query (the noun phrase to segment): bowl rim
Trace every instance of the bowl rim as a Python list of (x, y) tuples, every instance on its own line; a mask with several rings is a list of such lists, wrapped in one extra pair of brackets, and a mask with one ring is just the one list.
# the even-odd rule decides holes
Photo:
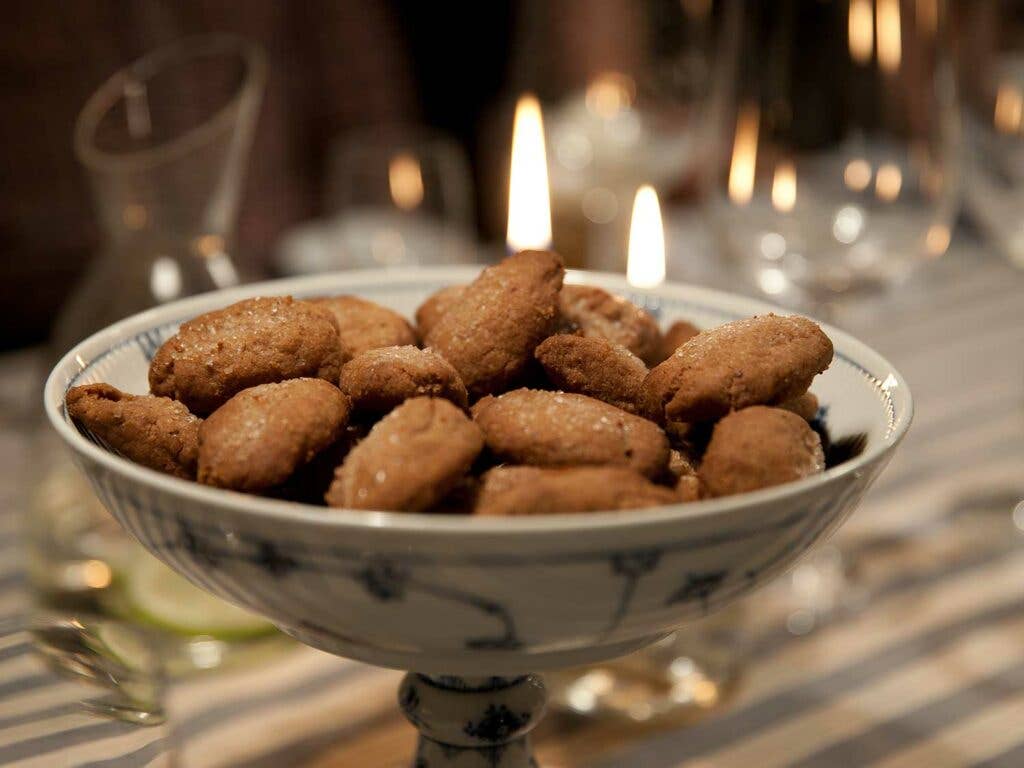
[[(906, 434), (913, 417), (913, 398), (904, 377), (888, 360), (858, 339), (826, 323), (819, 323), (848, 361), (875, 379), (870, 370), (884, 370), (886, 378), (878, 383), (890, 394), (894, 408), (886, 437), (871, 443), (861, 455), (811, 477), (744, 494), (642, 509), (499, 518), (458, 515), (325, 508), (206, 486), (149, 469), (107, 451), (87, 440), (64, 416), (65, 383), (104, 354), (140, 332), (201, 313), (247, 297), (298, 293), (354, 291), (362, 286), (423, 281), (450, 283), (471, 280), (483, 265), (356, 270), (270, 280), (202, 294), (155, 307), (123, 319), (75, 344), (50, 371), (44, 387), (44, 408), (51, 425), (69, 448), (130, 481), (195, 503), (279, 522), (298, 522), (317, 526), (465, 535), (577, 532), (706, 519), (803, 495), (860, 472), (891, 454)], [(567, 283), (588, 282), (615, 291), (658, 298), (669, 297), (749, 315), (766, 313), (793, 314), (788, 310), (754, 298), (698, 286), (669, 282), (650, 290), (629, 285), (622, 274), (567, 269)]]

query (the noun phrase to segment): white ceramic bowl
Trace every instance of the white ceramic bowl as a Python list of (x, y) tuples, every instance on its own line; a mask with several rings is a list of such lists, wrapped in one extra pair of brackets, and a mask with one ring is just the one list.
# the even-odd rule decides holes
[[(862, 454), (813, 478), (746, 495), (638, 511), (501, 519), (325, 509), (224, 491), (169, 477), (129, 462), (95, 444), (69, 421), (62, 403), (67, 389), (77, 384), (104, 381), (133, 393), (147, 392), (148, 359), (183, 320), (249, 296), (355, 293), (411, 315), (421, 301), (440, 286), (470, 281), (478, 270), (459, 267), (334, 274), (272, 282), (209, 294), (157, 308), (125, 320), (78, 344), (54, 369), (44, 389), (47, 414), (108, 509), (150, 551), (199, 586), (265, 616), (308, 645), (378, 665), (456, 675), (508, 675), (579, 664), (620, 655), (660, 638), (679, 624), (753, 590), (791, 566), (810, 546), (837, 529), (887, 462), (912, 420), (911, 396), (902, 377), (886, 360), (842, 331), (826, 328), (836, 347), (835, 362), (814, 384), (834, 438), (864, 432), (868, 441)], [(657, 315), (664, 326), (681, 317), (707, 327), (774, 309), (760, 302), (693, 287), (666, 285), (651, 291), (635, 291), (618, 275), (570, 272), (567, 281), (595, 284), (631, 298)]]

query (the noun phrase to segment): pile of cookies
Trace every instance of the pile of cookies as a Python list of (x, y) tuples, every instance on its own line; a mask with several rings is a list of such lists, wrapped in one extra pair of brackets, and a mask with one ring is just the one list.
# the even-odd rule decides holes
[(821, 438), (808, 424), (819, 407), (808, 386), (832, 362), (832, 343), (816, 324), (803, 317), (759, 316), (704, 331), (680, 321), (663, 333), (648, 312), (595, 286), (563, 285), (563, 262), (552, 252), (524, 251), (482, 271), (474, 282), (437, 291), (416, 312), (416, 328), (394, 311), (351, 295), (302, 301), (287, 297), (250, 298), (190, 320), (155, 353), (149, 372), (150, 395), (130, 395), (104, 383), (70, 389), (65, 402), (71, 418), (116, 452), (147, 467), (216, 487), (342, 508), (503, 516), (641, 508), (745, 492), (806, 477), (825, 468)]

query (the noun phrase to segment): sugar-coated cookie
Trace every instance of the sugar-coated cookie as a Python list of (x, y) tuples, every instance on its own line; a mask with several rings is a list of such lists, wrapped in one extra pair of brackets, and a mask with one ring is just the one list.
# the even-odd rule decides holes
[(601, 338), (559, 334), (548, 338), (535, 349), (535, 356), (543, 367), (548, 379), (559, 389), (590, 396), (632, 413), (636, 412), (642, 384), (648, 369), (641, 360), (624, 347)]
[(180, 400), (194, 413), (203, 416), (210, 414), (237, 393), (249, 387), (293, 378), (314, 377), (336, 382), (341, 364), (337, 327), (330, 313), (310, 303), (287, 297), (269, 297), (242, 300), (223, 309), (206, 313), (182, 324), (178, 332), (160, 347), (150, 364), (149, 383), (153, 394)]
[(548, 251), (522, 251), (484, 270), (475, 281), (466, 287), (464, 295), (448, 309), (426, 335), (424, 342), (448, 360), (458, 371), (471, 396), (477, 397), (502, 391), (522, 377), (527, 369), (536, 346), (549, 335), (556, 321), (558, 293), (562, 284), (564, 269), (561, 258)]
[(350, 408), (349, 400), (337, 387), (321, 379), (302, 378), (255, 386), (240, 392), (207, 418), (200, 429), (198, 477), (200, 483), (242, 491), (261, 491), (284, 483), (300, 467), (341, 438), (348, 420)]
[(679, 500), (674, 490), (653, 483), (632, 469), (612, 466), (590, 466), (555, 468), (544, 468), (528, 466), (503, 466), (489, 470), (485, 475), (476, 501), (475, 514), (486, 516), (511, 516), (557, 514), (643, 508), (675, 503)]
[(342, 356), (344, 362), (368, 350), (383, 347), (409, 345), (415, 345), (418, 339), (408, 321), (397, 312), (368, 300), (356, 296), (345, 295), (312, 299), (312, 303), (329, 311), (333, 316), (337, 325)]
[(582, 336), (602, 338), (625, 347), (648, 365), (657, 362), (661, 341), (661, 333), (658, 324), (650, 314), (623, 298), (613, 295), (599, 287), (580, 285), (564, 285), (559, 297), (559, 307), (565, 326), (570, 329), (575, 328)]
[(753, 406), (729, 414), (716, 424), (698, 472), (702, 484), (711, 496), (724, 496), (756, 490), (800, 479), (822, 471), (826, 465), (820, 438), (801, 417), (787, 410), (763, 406)]
[(805, 393), (814, 376), (829, 367), (833, 354), (832, 343), (813, 321), (799, 316), (785, 317), (770, 314), (732, 322), (700, 333), (681, 345), (672, 356), (649, 372), (643, 386), (644, 411), (649, 417), (662, 422), (666, 420), (692, 422), (715, 420), (732, 411), (752, 405), (782, 402)]
[(198, 439), (201, 420), (195, 416), (181, 403), (165, 397), (131, 395), (107, 384), (98, 383), (74, 387), (67, 394), (66, 405), (69, 416), (123, 456), (144, 466), (185, 479), (195, 479), (198, 451)]
[(351, 399), (354, 410), (362, 413), (379, 414), (388, 412), (405, 400), (419, 396), (443, 397), (463, 408), (467, 407), (467, 392), (459, 374), (444, 358), (431, 350), (423, 350), (413, 346), (379, 347), (359, 354), (343, 366), (340, 375), (340, 387)]
[(415, 512), (428, 509), (451, 491), (469, 470), (483, 446), (483, 438), (479, 429), (460, 409), (447, 400), (427, 397), (417, 397), (404, 402), (376, 424), (362, 441), (352, 449), (336, 472), (334, 480), (326, 496), (327, 505), (334, 507)]
[(513, 463), (543, 466), (618, 465), (629, 467), (648, 477), (657, 477), (666, 469), (669, 456), (668, 440), (661, 429), (652, 422), (590, 397), (571, 393), (518, 389), (496, 397), (484, 398), (473, 407), (473, 417), (483, 431), (488, 448), (499, 459)]

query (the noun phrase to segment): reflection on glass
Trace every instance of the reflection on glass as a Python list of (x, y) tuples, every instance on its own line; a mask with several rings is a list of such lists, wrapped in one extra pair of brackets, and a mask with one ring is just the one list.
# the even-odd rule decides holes
[[(881, 289), (905, 279), (917, 265), (944, 252), (956, 208), (958, 122), (948, 60), (942, 42), (943, 4), (905, 0), (850, 0), (841, 3), (791, 0), (768, 4), (732, 3), (737, 34), (726, 41), (729, 63), (721, 69), (724, 109), (718, 123), (724, 152), (711, 179), (710, 212), (725, 253), (767, 294), (788, 303), (823, 305), (849, 292)], [(1012, 119), (1012, 100), (1001, 109)]]

